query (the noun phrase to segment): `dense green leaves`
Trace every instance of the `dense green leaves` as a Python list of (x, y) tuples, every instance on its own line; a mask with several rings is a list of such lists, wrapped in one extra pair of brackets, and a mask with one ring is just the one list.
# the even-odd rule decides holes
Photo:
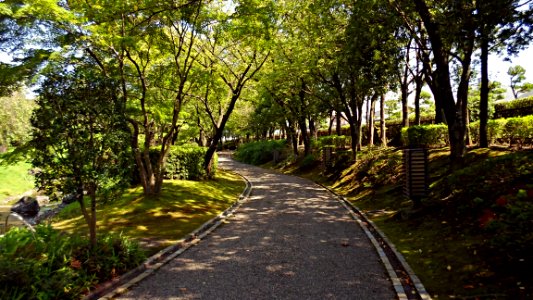
[(104, 282), (140, 264), (145, 258), (144, 254), (137, 244), (132, 242), (121, 236), (113, 235), (107, 235), (103, 237), (96, 247), (90, 250), (87, 241), (82, 239), (78, 236), (67, 236), (49, 226), (38, 226), (35, 233), (27, 229), (14, 228), (4, 236), (0, 238), (0, 298), (5, 299), (78, 299), (92, 287), (95, 283)]
[[(73, 194), (80, 204), (91, 233), (91, 244), (96, 245), (96, 212), (95, 208), (97, 199), (102, 201), (115, 189), (125, 183), (131, 164), (128, 141), (130, 137), (127, 127), (124, 111), (124, 104), (118, 96), (118, 85), (107, 77), (103, 77), (99, 71), (93, 69), (83, 61), (74, 60), (51, 70), (42, 85), (37, 102), (38, 107), (32, 116), (33, 136), (31, 143), (35, 150), (32, 165), (40, 170), (36, 176), (36, 186), (46, 191), (53, 198)], [(83, 195), (90, 197), (91, 211), (87, 211), (84, 206)]]

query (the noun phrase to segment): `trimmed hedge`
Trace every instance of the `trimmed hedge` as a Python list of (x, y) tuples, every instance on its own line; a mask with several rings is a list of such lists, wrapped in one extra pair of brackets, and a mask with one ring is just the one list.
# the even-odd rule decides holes
[(242, 144), (238, 147), (235, 153), (235, 158), (239, 161), (251, 164), (258, 165), (270, 162), (274, 159), (274, 151), (281, 151), (285, 148), (286, 144), (286, 140), (273, 140), (269, 141), (259, 141)]
[[(533, 138), (533, 115), (522, 117), (513, 117), (513, 118), (490, 120), (487, 125), (488, 129), (488, 138), (490, 143), (507, 143), (510, 145), (517, 143), (521, 146), (526, 143), (530, 143)], [(479, 120), (470, 124), (471, 135), (473, 142), (477, 143), (479, 140)]]
[(504, 118), (525, 116), (533, 114), (533, 96), (528, 97), (506, 102), (502, 102), (495, 104), (495, 118)]
[(449, 144), (448, 131), (447, 125), (441, 124), (433, 124), (431, 125), (420, 125), (402, 128), (401, 133), (402, 142), (404, 146), (408, 146), (413, 148), (417, 148), (422, 147), (422, 148), (441, 147), (445, 146)]
[(336, 136), (338, 135), (329, 135), (327, 136), (323, 136), (318, 138), (316, 142), (317, 144), (317, 148), (321, 149), (325, 147), (344, 148), (348, 145), (350, 144), (351, 138), (344, 135)]
[[(207, 151), (208, 147), (201, 147), (194, 145), (185, 145), (181, 146), (171, 146), (165, 165), (164, 178), (169, 179), (200, 180), (207, 176), (206, 172), (203, 168), (204, 157)], [(150, 157), (153, 163), (159, 158), (160, 148), (152, 148), (150, 151)], [(218, 161), (216, 152), (213, 157), (212, 175), (216, 173), (217, 161)]]
[[(488, 139), (490, 143), (503, 144), (519, 144), (520, 147), (526, 144), (533, 144), (533, 115), (522, 117), (516, 117), (504, 119), (489, 120), (487, 125), (488, 135)], [(447, 125), (441, 124), (436, 125), (431, 125), (413, 126), (402, 129), (402, 145), (411, 147), (424, 147), (428, 148), (445, 146), (449, 144)], [(479, 121), (470, 123), (469, 127), (471, 137), (474, 143), (479, 142)]]

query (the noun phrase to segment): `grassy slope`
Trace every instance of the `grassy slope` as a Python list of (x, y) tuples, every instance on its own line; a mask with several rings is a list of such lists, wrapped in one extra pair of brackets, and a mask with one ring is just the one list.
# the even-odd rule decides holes
[[(447, 149), (432, 150), (430, 155), (431, 193), (421, 210), (413, 210), (411, 202), (402, 195), (401, 171), (401, 152), (393, 149), (382, 151), (367, 152), (358, 158), (358, 164), (339, 166), (336, 174), (323, 174), (318, 171), (318, 165), (314, 168), (299, 169), (291, 166), (286, 171), (312, 178), (328, 185), (360, 207), (389, 237), (408, 261), (434, 298), (463, 298), (500, 299), (531, 297), (533, 288), (533, 274), (530, 270), (532, 257), (519, 256), (511, 244), (494, 243), (494, 236), (515, 234), (512, 227), (497, 231), (492, 230), (483, 219), (484, 212), (494, 206), (492, 202), (502, 195), (516, 194), (516, 185), (532, 187), (531, 176), (515, 177), (505, 172), (505, 166), (499, 167), (499, 162), (490, 164), (497, 157), (520, 159), (526, 163), (518, 163), (522, 172), (531, 172), (532, 152), (526, 152), (515, 155), (506, 151), (481, 149), (469, 151), (463, 168), (456, 171), (448, 169)], [(499, 219), (499, 214), (493, 214), (492, 218)], [(533, 240), (526, 246), (531, 248)]]
[[(128, 189), (121, 199), (97, 206), (97, 224), (99, 232), (115, 232), (120, 233), (139, 241), (151, 254), (175, 242), (224, 210), (236, 201), (245, 186), (241, 178), (237, 175), (219, 170), (215, 179), (206, 181), (165, 181), (161, 195), (157, 197), (147, 197), (143, 195), (141, 187)], [(78, 203), (73, 203), (61, 212), (53, 221), (53, 227), (75, 234), (88, 234), (87, 226), (80, 212)]]
[(33, 176), (29, 175), (27, 171), (31, 168), (31, 164), (24, 162), (19, 162), (13, 165), (0, 165), (0, 202), (6, 198), (19, 195), (33, 188)]

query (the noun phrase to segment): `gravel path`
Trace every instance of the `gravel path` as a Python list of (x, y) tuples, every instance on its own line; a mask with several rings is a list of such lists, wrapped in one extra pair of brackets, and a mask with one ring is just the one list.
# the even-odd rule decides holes
[(204, 240), (163, 267), (119, 299), (358, 299), (396, 299), (392, 285), (375, 250), (363, 231), (342, 206), (324, 189), (310, 181), (296, 177), (283, 175), (255, 167), (238, 163), (221, 156), (219, 166), (239, 172), (251, 181), (253, 188), (250, 198), (237, 210), (236, 214)]

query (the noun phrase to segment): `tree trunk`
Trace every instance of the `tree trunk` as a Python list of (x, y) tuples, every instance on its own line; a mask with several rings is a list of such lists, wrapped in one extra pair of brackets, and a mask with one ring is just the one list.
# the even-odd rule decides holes
[(342, 129), (341, 124), (342, 118), (341, 113), (340, 111), (336, 111), (336, 134), (337, 136), (341, 136), (342, 134)]
[(387, 147), (386, 125), (385, 116), (385, 95), (383, 94), (381, 95), (380, 108), (380, 125), (381, 139), (382, 145), (383, 147)]
[(402, 115), (402, 126), (404, 127), (408, 127), (409, 125), (409, 119), (408, 100), (408, 92), (407, 88), (409, 87), (402, 87), (401, 91), (401, 95)]
[(334, 123), (333, 110), (329, 115), (330, 117), (328, 129), (328, 135), (332, 135), (333, 121)]
[[(466, 105), (467, 99), (457, 99), (460, 107), (457, 107), (454, 100), (452, 87), (451, 87), (448, 55), (445, 50), (443, 39), (441, 35), (442, 30), (441, 25), (434, 20), (428, 7), (424, 0), (414, 0), (417, 10), (425, 26), (432, 46), (433, 56), (436, 66), (435, 75), (433, 81), (433, 90), (435, 99), (437, 105), (437, 101), (441, 103), (448, 125), (448, 129), (450, 144), (450, 157), (452, 165), (456, 164), (461, 162), (466, 150), (465, 141), (465, 125), (463, 121), (464, 115), (462, 112), (464, 108), (460, 105)], [(471, 57), (470, 49), (465, 49), (463, 64), (463, 70), (469, 71), (469, 65)], [(461, 80), (459, 87), (458, 96), (463, 97), (464, 84), (466, 84), (466, 91), (468, 91), (468, 81)], [(462, 74), (463, 77), (470, 74)]]
[(315, 123), (314, 119), (311, 117), (309, 117), (308, 120), (309, 120), (309, 124), (310, 136), (311, 138), (316, 140), (318, 137), (318, 131), (316, 126)]
[(369, 124), (368, 123), (369, 131), (369, 146), (374, 146), (374, 129), (375, 109), (375, 103), (377, 99), (378, 95), (376, 94), (374, 94), (370, 100), (370, 105)]
[(357, 148), (359, 151), (362, 150), (362, 125), (363, 117), (362, 113), (363, 107), (363, 100), (361, 100), (359, 104), (358, 102), (357, 112), (358, 110), (357, 127)]
[(488, 102), (489, 90), (488, 67), (488, 62), (489, 42), (487, 36), (482, 36), (481, 49), (481, 77), (480, 100), (480, 109), (479, 116), (480, 120), (479, 131), (479, 146), (483, 148), (488, 148), (488, 134), (487, 130), (488, 118)]
[(422, 88), (423, 84), (422, 80), (419, 80), (417, 77), (416, 82), (415, 95), (414, 99), (415, 109), (415, 124), (417, 125), (421, 125), (420, 98)]
[(88, 192), (90, 199), (90, 211), (88, 211), (84, 201), (83, 194), (83, 188), (78, 190), (77, 200), (80, 206), (80, 209), (84, 218), (89, 229), (89, 240), (91, 249), (95, 249), (97, 241), (96, 232), (96, 198), (95, 191), (88, 190)]
[(209, 147), (205, 154), (204, 159), (203, 167), (206, 172), (208, 177), (212, 177), (212, 160), (213, 156), (216, 151), (218, 144), (218, 142), (222, 139), (225, 126), (231, 114), (240, 95), (241, 90), (235, 90), (233, 92), (227, 109), (220, 121), (220, 125), (216, 129), (215, 134)]

